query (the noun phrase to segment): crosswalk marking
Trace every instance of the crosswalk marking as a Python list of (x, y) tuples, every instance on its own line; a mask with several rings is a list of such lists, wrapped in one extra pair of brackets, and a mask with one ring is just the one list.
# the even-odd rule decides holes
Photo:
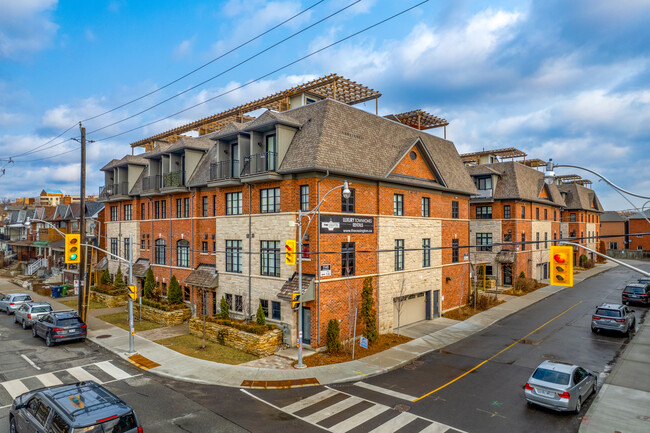
[(359, 381), (361, 382), (355, 382), (354, 385), (376, 392), (382, 393), (387, 395), (409, 401), (414, 401), (417, 397), (412, 396), (402, 393), (384, 388), (368, 383)]
[(313, 423), (317, 423), (334, 415), (359, 403), (363, 401), (361, 398), (351, 396), (345, 399), (327, 407), (327, 408), (321, 410), (303, 418), (306, 420)]
[(323, 391), (298, 401), (283, 408), (284, 411), (290, 413), (294, 413), (304, 408), (324, 400), (337, 394), (337, 392), (328, 388)]
[(396, 417), (390, 420), (378, 427), (371, 431), (370, 433), (392, 433), (404, 426), (408, 424), (417, 418), (414, 414), (403, 412)]
[(331, 427), (330, 430), (334, 433), (344, 433), (365, 422), (375, 417), (389, 409), (385, 406), (379, 405), (374, 405), (369, 408), (337, 424)]
[(420, 433), (443, 433), (449, 430), (449, 426), (448, 426), (441, 424), (435, 423), (433, 424), (432, 424), (420, 431)]
[(8, 381), (1, 383), (13, 399), (17, 396), (29, 391), (29, 390), (19, 379)]
[(120, 369), (116, 367), (109, 361), (104, 361), (96, 364), (94, 364), (106, 373), (111, 376), (118, 380), (126, 379), (131, 377), (129, 374)]
[(46, 373), (36, 376), (36, 377), (44, 386), (48, 387), (62, 384), (63, 382), (52, 373)]
[(104, 383), (93, 375), (89, 373), (81, 367), (74, 367), (65, 370), (73, 376), (79, 381), (94, 381), (99, 384)]

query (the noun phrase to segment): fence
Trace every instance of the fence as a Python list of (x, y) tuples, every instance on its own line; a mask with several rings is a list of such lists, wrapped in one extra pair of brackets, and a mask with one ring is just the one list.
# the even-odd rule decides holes
[(607, 249), (606, 254), (612, 258), (621, 259), (646, 260), (650, 260), (650, 251), (634, 250), (625, 250)]

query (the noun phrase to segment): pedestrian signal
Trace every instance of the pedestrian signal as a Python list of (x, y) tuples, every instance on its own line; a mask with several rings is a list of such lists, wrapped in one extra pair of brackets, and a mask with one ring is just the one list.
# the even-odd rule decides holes
[(80, 257), (81, 239), (80, 234), (65, 234), (65, 263), (68, 264), (76, 263), (80, 263)]
[(573, 286), (573, 264), (572, 260), (573, 252), (573, 247), (569, 246), (550, 246), (550, 256), (551, 272), (550, 281), (552, 285), (569, 287)]
[(285, 243), (285, 263), (288, 265), (295, 265), (296, 257), (296, 241), (294, 240), (287, 240)]
[(300, 302), (300, 296), (298, 292), (293, 292), (291, 295), (291, 308), (294, 309), (298, 309)]

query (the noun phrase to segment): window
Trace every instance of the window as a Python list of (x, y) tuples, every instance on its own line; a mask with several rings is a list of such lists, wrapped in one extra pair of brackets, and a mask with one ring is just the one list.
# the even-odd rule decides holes
[(202, 197), (202, 215), (203, 217), (207, 217), (208, 215), (208, 198), (209, 197), (206, 196)]
[(613, 249), (617, 250), (618, 249), (617, 242), (609, 242), (609, 249)]
[(162, 200), (161, 203), (161, 218), (164, 219), (166, 218), (166, 200)]
[(146, 241), (143, 237), (141, 240), (141, 245), (140, 247), (143, 251), (146, 247)]
[(526, 243), (525, 245), (526, 240), (525, 233), (522, 233), (521, 236), (521, 249), (523, 252), (526, 248)]
[(402, 216), (404, 215), (403, 210), (403, 195), (401, 194), (394, 194), (394, 215), (397, 216)]
[(423, 197), (422, 200), (422, 217), (429, 217), (430, 215), (430, 199), (427, 197)]
[(228, 309), (231, 310), (232, 310), (233, 306), (233, 302), (232, 294), (226, 294), (225, 296), (226, 304), (228, 305)]
[(539, 220), (540, 218), (540, 211), (539, 213), (540, 209), (538, 208), (536, 208), (536, 220)]
[(479, 245), (478, 251), (492, 251), (492, 246), (491, 248), (492, 240), (492, 233), (477, 233), (476, 236), (476, 244)]
[(457, 239), (452, 239), (452, 263), (458, 263), (459, 261), (459, 240)]
[(189, 198), (185, 198), (184, 197), (183, 202), (184, 217), (187, 218), (190, 216), (190, 200)]
[(492, 207), (490, 206), (477, 206), (476, 209), (476, 219), (492, 219)]
[(553, 212), (553, 221), (556, 221), (557, 219), (557, 212), (555, 209)]
[(124, 220), (127, 221), (131, 221), (132, 219), (132, 205), (130, 204), (126, 204), (128, 205), (124, 205)]
[(212, 243), (212, 252), (215, 253), (216, 253), (216, 243), (214, 240)]
[(403, 270), (404, 268), (404, 240), (402, 239), (396, 239), (395, 242), (395, 269), (396, 271)]
[(216, 195), (213, 195), (212, 198), (212, 204), (213, 212), (213, 216), (216, 216), (217, 214), (217, 210)]
[(155, 242), (155, 263), (161, 265), (165, 265), (166, 263), (166, 243), (164, 239), (157, 239)]
[(355, 211), (355, 189), (350, 188), (350, 197), (346, 199), (345, 197), (344, 199), (342, 192), (341, 193), (342, 208), (342, 212), (350, 213), (354, 213)]
[(581, 212), (580, 217), (581, 222), (584, 222), (584, 213), (583, 215)]
[(141, 203), (141, 210), (140, 219), (145, 219), (145, 204), (143, 203)]
[(512, 235), (510, 234), (504, 234), (503, 237), (503, 242), (512, 242)]
[(423, 267), (430, 267), (431, 263), (430, 262), (431, 249), (430, 248), (430, 238), (426, 238), (422, 240), (423, 255), (422, 256), (423, 259), (422, 264)]
[(242, 214), (242, 192), (236, 192), (232, 193), (226, 193), (226, 215), (238, 215)]
[(576, 222), (576, 215), (575, 213), (571, 213), (570, 216), (570, 222)]
[(126, 261), (130, 260), (131, 253), (130, 242), (130, 238), (124, 238), (124, 259), (128, 260)]
[(310, 252), (310, 247), (308, 243), (303, 243), (302, 246), (302, 259), (305, 260), (310, 260), (311, 257)]
[(510, 219), (511, 217), (511, 209), (510, 205), (504, 205), (504, 219)]
[(544, 247), (545, 249), (548, 248), (548, 234), (546, 231), (544, 234)]
[(540, 243), (539, 245), (540, 236), (539, 232), (536, 232), (536, 249), (540, 249)]
[(262, 308), (264, 316), (268, 318), (269, 316), (269, 309), (268, 300), (264, 299), (260, 299), (260, 304)]
[(355, 243), (351, 242), (343, 242), (342, 245), (342, 276), (351, 276), (355, 275)]
[(452, 201), (452, 218), (454, 219), (458, 219), (459, 217), (459, 202), (457, 201)]
[(235, 306), (234, 310), (237, 312), (243, 312), (243, 297), (240, 295), (235, 295)]
[(242, 262), (243, 258), (242, 253), (242, 240), (226, 240), (226, 271), (229, 272), (242, 273)]
[(118, 221), (119, 217), (119, 210), (118, 206), (111, 206), (110, 211), (110, 220), (113, 221)]
[(276, 188), (262, 189), (260, 192), (260, 213), (275, 213), (280, 212), (280, 187)]
[[(110, 250), (111, 254), (115, 255), (119, 255), (118, 242), (118, 238), (110, 238)], [(109, 257), (114, 260), (115, 258), (113, 257)]]
[(202, 241), (202, 253), (208, 253), (208, 242), (206, 241)]
[(310, 211), (309, 210), (309, 186), (307, 185), (301, 185), (300, 188), (300, 210), (304, 212)]
[(182, 216), (182, 201), (179, 197), (179, 199), (176, 199), (176, 218), (181, 218)]
[(159, 219), (160, 217), (160, 203), (159, 201), (155, 201), (154, 204), (154, 217), (155, 219)]
[(182, 267), (189, 267), (189, 241), (182, 239), (177, 241), (176, 245), (177, 253), (177, 266)]
[(491, 176), (487, 177), (480, 177), (476, 179), (476, 186), (478, 190), (491, 190), (492, 188), (492, 181)]
[(271, 302), (272, 310), (272, 319), (275, 320), (281, 320), (281, 306), (280, 302), (274, 301)]
[(280, 241), (261, 241), (261, 275), (280, 277)]
[(521, 206), (521, 219), (525, 219), (525, 206)]
[(548, 220), (548, 210), (546, 209), (544, 209), (544, 220)]
[(643, 250), (643, 247), (640, 245), (638, 245), (637, 248), (637, 250)]
[(70, 426), (63, 420), (59, 414), (55, 412), (52, 418), (51, 425), (48, 433), (70, 433)]

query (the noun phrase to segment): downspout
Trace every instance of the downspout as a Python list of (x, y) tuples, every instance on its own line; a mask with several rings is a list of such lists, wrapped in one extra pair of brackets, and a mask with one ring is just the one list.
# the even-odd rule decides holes
[[(194, 209), (196, 205), (195, 200), (196, 190), (192, 190), (192, 194), (190, 202), (191, 203), (190, 214), (190, 224), (191, 230), (190, 239), (191, 237), (190, 246), (190, 250), (188, 253), (191, 259), (190, 264), (190, 269), (195, 269), (195, 260), (194, 256), (195, 252), (194, 248), (194, 224), (195, 220), (194, 215)], [(202, 313), (205, 321), (205, 299), (205, 295), (202, 290), (201, 303)], [(170, 204), (170, 211), (171, 209), (171, 202)], [(190, 300), (191, 303), (191, 297)]]
[[(317, 268), (316, 272), (317, 276), (317, 290), (316, 288), (317, 296), (317, 345), (320, 346), (320, 331), (321, 327), (320, 308), (320, 268), (321, 264), (320, 243), (320, 207), (318, 207), (317, 216), (317, 249), (318, 253)], [(320, 182), (329, 176), (329, 170), (327, 170), (325, 175), (317, 181), (317, 205), (320, 204)]]
[(249, 315), (252, 315), (251, 307), (252, 285), (252, 215), (251, 202), (252, 190), (252, 186), (249, 182), (248, 188), (249, 189), (248, 206), (248, 241), (248, 257), (249, 261), (248, 266), (248, 301), (249, 305), (248, 307)]
[[(170, 207), (169, 228), (169, 236), (168, 236), (170, 243), (169, 249), (170, 254), (169, 277), (169, 281), (171, 281), (172, 275), (172, 258), (173, 244), (172, 223), (171, 213), (172, 195), (168, 193)], [(167, 217), (167, 215), (164, 216)], [(178, 257), (177, 260), (178, 262)]]

